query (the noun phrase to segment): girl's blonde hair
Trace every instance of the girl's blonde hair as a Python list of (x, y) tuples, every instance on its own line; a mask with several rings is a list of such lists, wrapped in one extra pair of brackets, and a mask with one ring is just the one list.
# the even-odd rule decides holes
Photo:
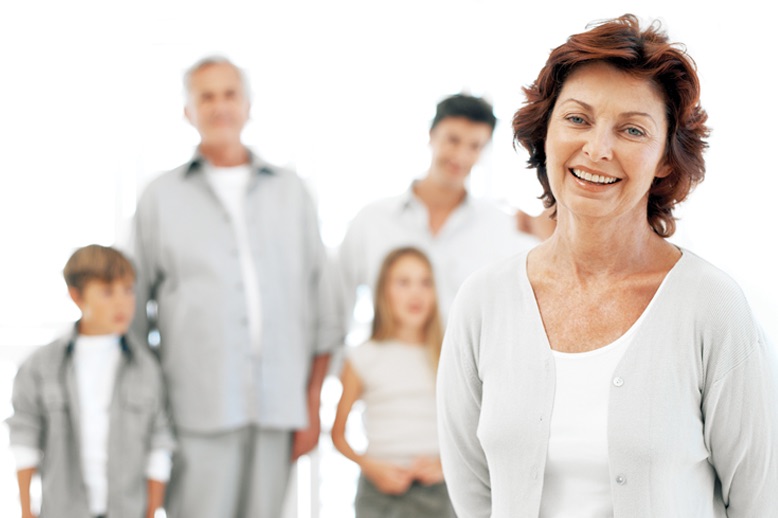
[[(377, 341), (387, 340), (395, 337), (396, 331), (396, 326), (393, 312), (388, 299), (387, 288), (390, 273), (395, 264), (403, 257), (415, 257), (424, 263), (430, 271), (433, 290), (436, 294), (432, 263), (426, 254), (416, 247), (402, 247), (392, 251), (385, 257), (380, 270), (375, 289), (374, 302), (374, 316), (372, 326), (371, 339)], [(439, 312), (438, 303), (436, 295), (429, 317), (424, 327), (425, 346), (427, 347), (432, 365), (436, 370), (439, 361), (443, 338), (443, 329)]]

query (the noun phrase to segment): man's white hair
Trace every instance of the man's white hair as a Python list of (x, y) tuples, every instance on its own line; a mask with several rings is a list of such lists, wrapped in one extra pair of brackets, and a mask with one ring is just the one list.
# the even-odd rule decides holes
[(248, 78), (244, 70), (236, 65), (229, 59), (221, 55), (211, 55), (200, 59), (187, 69), (183, 76), (183, 83), (185, 100), (188, 102), (191, 89), (191, 83), (193, 75), (202, 69), (210, 66), (223, 64), (231, 66), (239, 75), (243, 88), (246, 99), (250, 101), (251, 92)]

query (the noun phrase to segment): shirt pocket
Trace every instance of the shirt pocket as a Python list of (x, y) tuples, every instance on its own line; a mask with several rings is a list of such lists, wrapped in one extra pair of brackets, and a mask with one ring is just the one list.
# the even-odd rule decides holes
[(58, 444), (64, 438), (69, 437), (71, 425), (70, 421), (69, 404), (67, 397), (59, 387), (44, 387), (41, 395), (41, 399), (46, 422), (45, 429), (46, 445)]
[(156, 398), (152, 394), (134, 391), (126, 391), (122, 397), (122, 404), (125, 409), (130, 412), (143, 414), (146, 413), (150, 414), (153, 413), (156, 403)]

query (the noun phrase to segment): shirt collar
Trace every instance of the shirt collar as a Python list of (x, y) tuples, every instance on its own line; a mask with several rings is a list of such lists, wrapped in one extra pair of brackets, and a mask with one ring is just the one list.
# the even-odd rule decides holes
[[(401, 194), (398, 199), (398, 210), (402, 211), (414, 207), (424, 206), (422, 201), (415, 195), (413, 188), (418, 180), (414, 180), (410, 185), (408, 189)], [(468, 190), (466, 194), (463, 200), (457, 208), (457, 210), (466, 209), (472, 206), (473, 200)]]
[[(72, 356), (79, 333), (78, 332), (78, 322), (76, 322), (72, 328), (67, 338), (67, 344), (65, 349), (65, 353), (68, 357)], [(132, 352), (127, 340), (126, 334), (119, 337), (119, 342), (122, 353), (130, 359), (132, 356)]]
[[(268, 163), (264, 161), (256, 154), (249, 149), (247, 149), (249, 160), (248, 164), (254, 172), (256, 174), (266, 174), (270, 175), (275, 174), (274, 168)], [(202, 171), (204, 166), (209, 162), (207, 160), (200, 152), (198, 148), (189, 162), (184, 165), (184, 175), (188, 176), (198, 171)]]

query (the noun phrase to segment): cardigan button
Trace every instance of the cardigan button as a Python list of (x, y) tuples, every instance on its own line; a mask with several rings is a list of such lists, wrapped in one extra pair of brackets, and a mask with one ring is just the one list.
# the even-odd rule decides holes
[(617, 484), (621, 485), (625, 485), (626, 483), (626, 477), (622, 474), (618, 474), (620, 475), (617, 475), (615, 480)]
[(624, 382), (622, 378), (618, 376), (613, 379), (613, 385), (617, 387), (619, 387), (623, 386)]

